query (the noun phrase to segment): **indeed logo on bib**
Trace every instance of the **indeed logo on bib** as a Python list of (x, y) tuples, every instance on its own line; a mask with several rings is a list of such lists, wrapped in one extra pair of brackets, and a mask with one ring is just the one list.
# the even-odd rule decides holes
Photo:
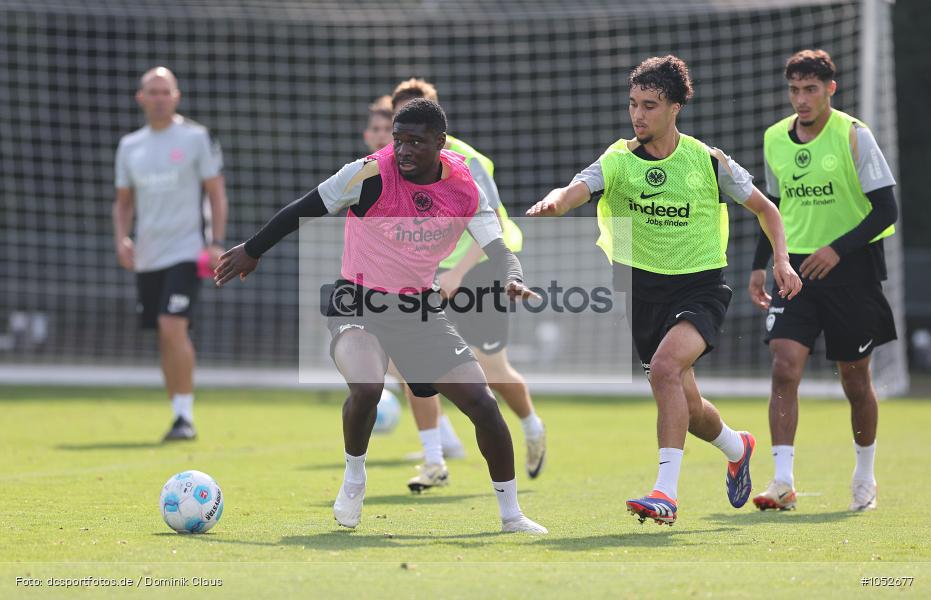
[[(646, 219), (646, 224), (651, 225), (680, 227), (688, 225), (688, 221), (683, 219), (688, 219), (690, 214), (690, 203), (687, 202), (684, 206), (668, 205), (658, 204), (655, 200), (648, 203), (637, 202), (634, 198), (627, 198), (629, 210), (633, 213), (642, 213), (650, 218)], [(657, 194), (649, 195), (641, 194), (641, 198), (649, 198)], [(666, 217), (661, 219), (655, 217)]]
[(440, 241), (449, 236), (452, 231), (452, 225), (451, 223), (444, 228), (437, 228), (427, 229), (423, 227), (411, 228), (407, 228), (400, 224), (395, 225), (395, 240), (403, 242), (412, 242), (416, 243), (425, 242), (433, 242)]
[[(813, 204), (828, 204), (834, 201), (833, 197), (834, 193), (832, 181), (828, 181), (825, 185), (808, 185), (804, 183), (799, 183), (798, 185), (790, 184), (784, 186), (784, 197), (790, 199), (814, 199)], [(823, 199), (828, 196), (831, 199), (819, 201), (818, 199)]]
[(669, 206), (659, 205), (654, 201), (648, 204), (641, 204), (631, 198), (628, 199), (629, 207), (632, 212), (639, 212), (653, 216), (673, 216), (683, 218), (688, 218), (690, 210), (690, 203), (687, 203), (683, 206)]

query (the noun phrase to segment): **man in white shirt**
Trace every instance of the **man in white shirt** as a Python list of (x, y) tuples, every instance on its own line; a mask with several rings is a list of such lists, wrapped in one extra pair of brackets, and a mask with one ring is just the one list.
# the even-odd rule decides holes
[[(227, 213), (227, 204), (219, 146), (213, 142), (206, 128), (175, 113), (181, 96), (174, 73), (164, 67), (154, 67), (142, 76), (136, 99), (145, 114), (147, 125), (123, 137), (118, 146), (115, 164), (116, 198), (113, 207), (114, 241), (119, 265), (137, 274), (138, 303), (141, 324), (144, 329), (157, 329), (162, 368), (175, 419), (164, 440), (188, 440), (196, 437), (193, 421), (193, 376), (195, 353), (188, 332), (199, 286), (198, 261), (203, 253), (211, 271), (222, 253)], [(205, 236), (203, 198), (204, 190), (208, 196), (212, 218), (212, 238), (208, 246)], [(130, 236), (135, 216), (134, 237)]]

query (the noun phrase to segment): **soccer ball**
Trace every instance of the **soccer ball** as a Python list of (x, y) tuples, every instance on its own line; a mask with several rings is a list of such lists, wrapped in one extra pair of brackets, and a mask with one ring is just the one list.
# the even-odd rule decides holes
[(164, 485), (160, 497), (159, 506), (163, 519), (170, 528), (180, 533), (202, 533), (211, 529), (221, 518), (224, 506), (224, 499), (220, 488), (215, 480), (203, 472), (190, 470), (179, 473), (171, 477)]
[(399, 422), (401, 414), (401, 407), (397, 398), (391, 391), (384, 389), (377, 407), (377, 414), (374, 429), (374, 433), (385, 434), (389, 433), (395, 429)]

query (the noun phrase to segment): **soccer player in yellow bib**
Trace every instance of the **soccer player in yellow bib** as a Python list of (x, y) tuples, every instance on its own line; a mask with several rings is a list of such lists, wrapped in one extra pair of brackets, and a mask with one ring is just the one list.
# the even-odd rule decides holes
[[(568, 187), (555, 189), (526, 212), (530, 216), (560, 216), (598, 196), (599, 242), (613, 264), (616, 279), (628, 269), (632, 284), (630, 321), (634, 342), (658, 407), (659, 474), (649, 495), (627, 501), (627, 508), (643, 522), (648, 518), (671, 525), (677, 519), (677, 489), (687, 431), (719, 448), (727, 458), (727, 495), (734, 508), (744, 506), (751, 492), (749, 465), (755, 442), (752, 434), (732, 430), (722, 420), (716, 408), (699, 393), (692, 365), (715, 346), (732, 293), (723, 279), (727, 244), (727, 210), (722, 193), (754, 213), (775, 250), (775, 276), (781, 297), (792, 298), (801, 289), (801, 281), (790, 265), (778, 209), (753, 185), (749, 173), (721, 151), (677, 131), (676, 118), (693, 93), (686, 63), (672, 55), (646, 59), (630, 73), (629, 111), (636, 138), (615, 142), (597, 161), (575, 177)], [(629, 219), (630, 229), (620, 225), (620, 219)]]
[[(509, 313), (494, 310), (454, 312), (450, 309), (449, 314), (457, 329), (473, 350), (488, 379), (490, 388), (499, 394), (520, 420), (526, 443), (526, 470), (530, 478), (536, 478), (542, 472), (546, 454), (546, 437), (543, 422), (536, 414), (526, 382), (507, 360)], [(462, 457), (464, 450), (447, 417), (442, 413), (438, 397), (417, 398), (405, 384), (405, 392), (410, 402), (424, 452), (424, 463), (418, 467), (419, 473), (408, 481), (409, 489), (416, 492), (448, 484), (448, 471), (443, 457)], [(483, 251), (469, 236), (463, 236), (450, 256), (442, 261), (438, 273), (438, 282), (445, 296), (452, 298), (459, 288), (474, 290), (492, 284), (495, 275)], [(446, 148), (464, 156), (474, 180), (486, 195), (497, 213), (502, 226), (504, 243), (513, 252), (520, 252), (523, 237), (516, 224), (509, 219), (494, 182), (492, 161), (461, 140), (447, 134)], [(393, 110), (398, 111), (416, 97), (438, 102), (436, 87), (426, 80), (413, 78), (399, 83), (391, 95)]]
[(796, 504), (793, 469), (795, 435), (798, 421), (798, 389), (804, 366), (819, 334), (823, 331), (827, 358), (837, 363), (842, 385), (851, 406), (856, 465), (852, 480), (850, 510), (861, 511), (876, 508), (876, 482), (873, 473), (878, 406), (870, 374), (870, 357), (873, 349), (897, 337), (893, 315), (880, 284), (886, 277), (882, 239), (892, 234), (897, 216), (893, 176), (870, 130), (858, 119), (832, 108), (831, 99), (836, 90), (835, 64), (824, 50), (803, 50), (790, 57), (785, 68), (789, 99), (795, 113), (767, 129), (764, 139), (767, 191), (778, 205), (784, 220), (790, 261), (806, 281), (804, 291), (790, 304), (765, 292), (765, 273), (770, 251), (759, 243), (748, 288), (753, 302), (768, 313), (765, 321), (766, 337), (773, 359), (769, 416), (776, 475), (767, 490), (753, 499), (759, 509), (793, 509)]

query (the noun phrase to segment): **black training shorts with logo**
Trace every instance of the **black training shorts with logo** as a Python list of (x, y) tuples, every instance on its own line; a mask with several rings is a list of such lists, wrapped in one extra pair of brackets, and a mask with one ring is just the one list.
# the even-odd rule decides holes
[(182, 262), (160, 270), (136, 273), (138, 298), (137, 311), (141, 328), (146, 329), (157, 329), (159, 315), (167, 315), (187, 318), (190, 324), (192, 311), (198, 296), (200, 285), (200, 280), (197, 275), (196, 262)]
[(765, 321), (766, 332), (764, 340), (767, 344), (774, 339), (792, 339), (814, 351), (816, 340), (823, 330), (827, 359), (833, 361), (853, 362), (870, 355), (875, 348), (897, 338), (893, 314), (879, 282), (872, 281), (860, 284), (838, 285), (804, 285), (801, 291), (791, 300), (780, 298), (774, 283), (772, 295), (773, 300)]
[(336, 280), (332, 290), (324, 290), (321, 297), (325, 304), (321, 307), (327, 318), (327, 324), (332, 336), (330, 352), (332, 358), (338, 338), (349, 330), (360, 329), (375, 336), (415, 395), (419, 397), (429, 397), (438, 393), (432, 384), (457, 366), (476, 360), (474, 354), (443, 311), (436, 312), (424, 306), (436, 306), (440, 294), (434, 291), (412, 296), (401, 296), (369, 290), (344, 279)]
[(702, 355), (707, 354), (717, 345), (721, 330), (732, 295), (732, 290), (722, 282), (683, 290), (675, 296), (675, 299), (667, 302), (653, 302), (638, 300), (635, 296), (631, 303), (631, 319), (630, 323), (633, 340), (644, 370), (649, 374), (649, 365), (657, 348), (670, 329), (680, 321), (687, 321), (693, 325), (705, 341), (706, 347)]

